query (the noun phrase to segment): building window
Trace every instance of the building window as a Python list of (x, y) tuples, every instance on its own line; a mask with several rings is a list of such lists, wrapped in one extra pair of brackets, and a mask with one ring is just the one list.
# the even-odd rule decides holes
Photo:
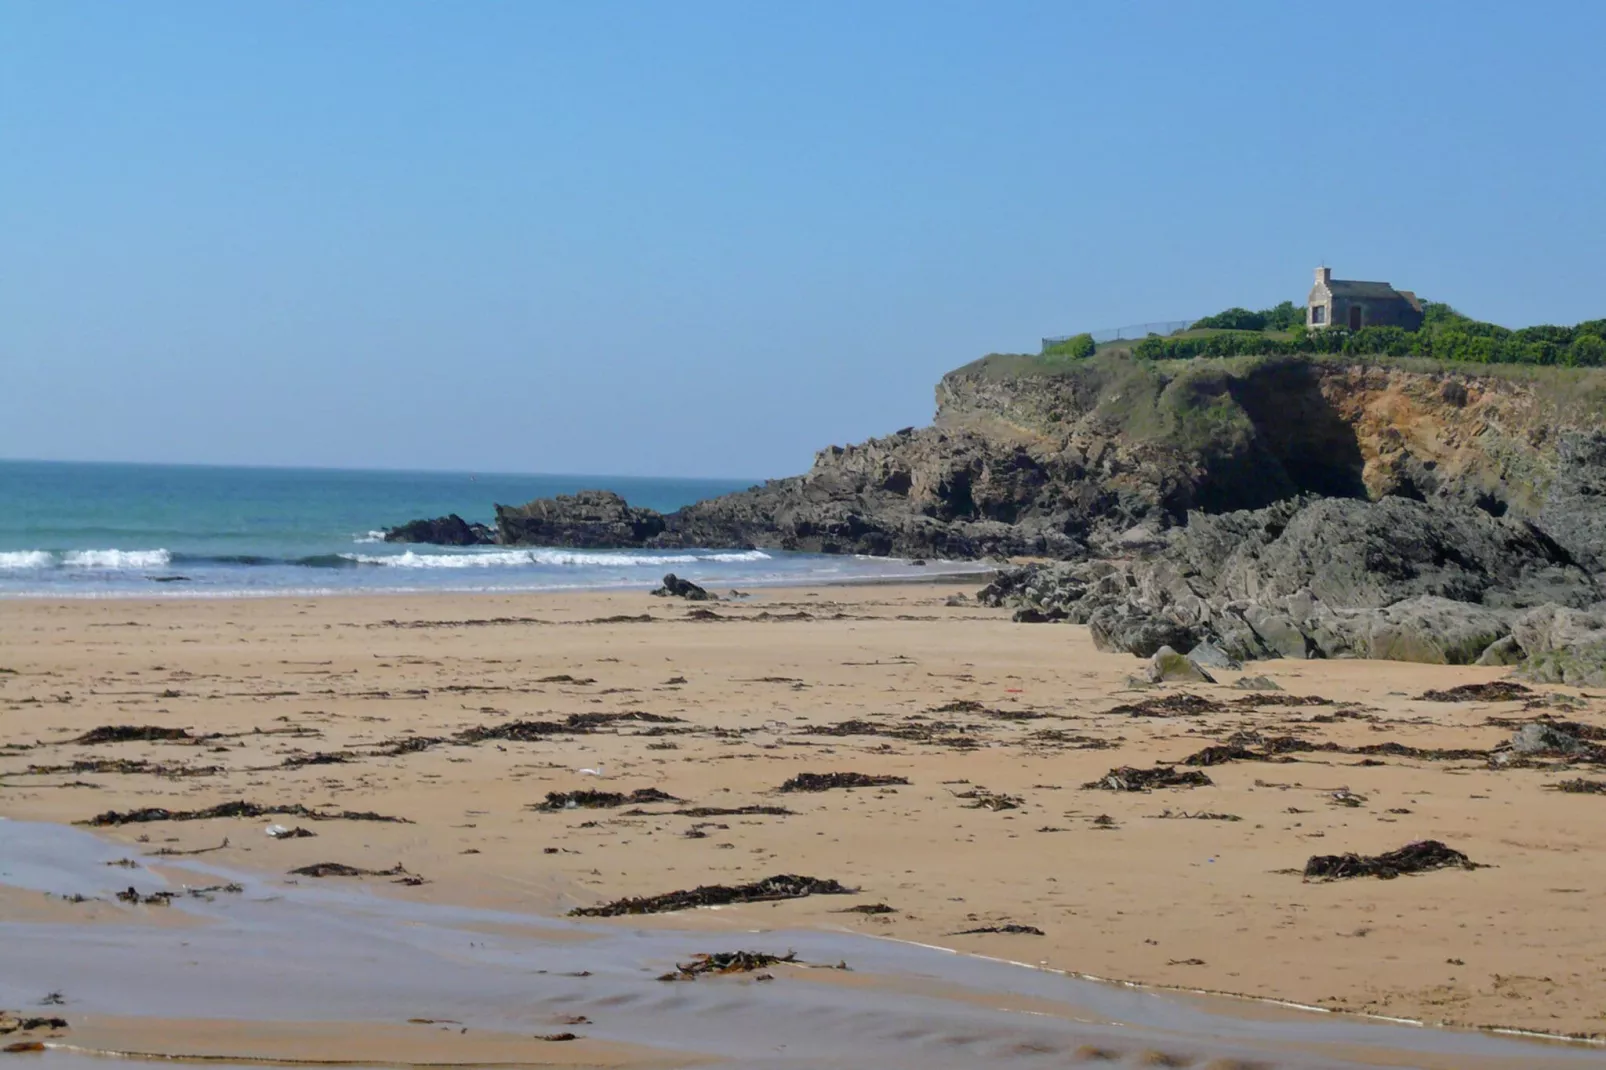
[(1325, 306), (1319, 305), (1311, 307), (1311, 321), (1313, 325), (1321, 325), (1325, 323), (1326, 311)]

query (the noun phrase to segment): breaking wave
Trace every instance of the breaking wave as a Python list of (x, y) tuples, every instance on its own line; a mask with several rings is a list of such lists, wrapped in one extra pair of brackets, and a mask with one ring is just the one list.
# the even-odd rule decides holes
[(16, 551), (0, 552), (0, 569), (12, 570), (45, 568), (52, 567), (55, 562), (53, 555), (44, 551), (31, 550), (27, 551)]
[(28, 570), (141, 571), (179, 567), (294, 567), (324, 569), (379, 567), (407, 569), (477, 569), (540, 566), (556, 567), (651, 568), (676, 565), (745, 563), (770, 560), (770, 555), (760, 551), (689, 552), (650, 554), (627, 551), (579, 551), (534, 548), (473, 552), (422, 552), (411, 550), (396, 554), (330, 553), (291, 558), (244, 554), (175, 554), (165, 549), (143, 550), (96, 549), (64, 551), (32, 550), (0, 551), (0, 571), (15, 573)]
[(403, 568), (426, 569), (503, 568), (536, 565), (566, 567), (645, 567), (654, 568), (670, 565), (709, 563), (738, 563), (771, 560), (770, 555), (758, 550), (703, 553), (643, 554), (626, 551), (612, 552), (589, 552), (552, 549), (530, 549), (451, 554), (409, 551), (392, 555), (343, 554), (338, 556), (356, 564)]
[(0, 569), (12, 570), (64, 568), (115, 571), (140, 570), (166, 567), (171, 561), (171, 554), (165, 549), (143, 550), (94, 549), (58, 552), (34, 550), (0, 552)]

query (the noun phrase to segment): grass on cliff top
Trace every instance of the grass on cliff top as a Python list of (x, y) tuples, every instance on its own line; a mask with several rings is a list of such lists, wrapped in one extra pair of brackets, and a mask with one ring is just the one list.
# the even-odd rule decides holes
[[(1435, 358), (1312, 354), (1217, 357), (1202, 357), (1185, 360), (1145, 361), (1131, 357), (1130, 350), (1136, 339), (1101, 344), (1094, 357), (1081, 359), (1025, 354), (990, 354), (948, 374), (998, 382), (1034, 377), (1050, 377), (1076, 380), (1098, 388), (1112, 379), (1121, 379), (1132, 372), (1118, 366), (1133, 365), (1152, 370), (1165, 381), (1183, 374), (1195, 366), (1210, 373), (1241, 376), (1270, 361), (1303, 362), (1318, 365), (1353, 367), (1383, 367), (1424, 374), (1500, 380), (1532, 388), (1541, 401), (1561, 415), (1579, 422), (1606, 424), (1606, 368), (1524, 364), (1497, 364), (1449, 361)], [(1182, 336), (1210, 334), (1211, 330), (1182, 332)]]
[(1075, 409), (1090, 413), (1110, 428), (1144, 440), (1166, 443), (1185, 450), (1232, 454), (1254, 436), (1254, 423), (1234, 395), (1234, 385), (1258, 371), (1293, 365), (1326, 365), (1334, 367), (1386, 367), (1414, 373), (1501, 380), (1532, 389), (1548, 422), (1606, 428), (1606, 369), (1527, 365), (1463, 364), (1426, 358), (1322, 355), (1272, 355), (1157, 361), (1136, 359), (1118, 350), (1078, 360), (1030, 355), (994, 354), (949, 374), (996, 383), (1046, 378), (1079, 397)]
[(1113, 432), (1121, 432), (1140, 440), (1168, 443), (1187, 450), (1229, 452), (1253, 435), (1253, 423), (1232, 395), (1231, 384), (1246, 371), (1245, 362), (1194, 360), (1163, 363), (1133, 359), (1122, 353), (1102, 353), (1086, 359), (1070, 360), (1022, 355), (993, 355), (959, 370), (951, 376), (975, 376), (991, 382), (1020, 382), (1035, 378), (1051, 378), (1059, 391), (1067, 390), (1076, 397), (1072, 406)]

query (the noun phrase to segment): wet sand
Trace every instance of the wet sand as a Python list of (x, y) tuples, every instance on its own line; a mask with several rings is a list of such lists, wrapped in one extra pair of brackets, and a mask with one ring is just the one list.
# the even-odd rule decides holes
[[(787, 873), (837, 880), (861, 893), (593, 922), (599, 929), (682, 935), (685, 950), (731, 950), (753, 929), (870, 934), (1143, 985), (1246, 995), (1433, 1023), (1576, 1034), (1606, 1033), (1605, 859), (1592, 833), (1606, 798), (1549, 790), (1592, 769), (1492, 768), (1484, 757), (1423, 754), (1434, 749), (1488, 750), (1511, 736), (1511, 723), (1547, 716), (1604, 725), (1600, 700), (1555, 688), (1508, 703), (1421, 701), (1424, 690), (1501, 679), (1503, 671), (1369, 662), (1270, 662), (1249, 666), (1287, 690), (1253, 694), (1223, 685), (1132, 691), (1124, 681), (1138, 661), (1095, 651), (1082, 627), (1010, 624), (1006, 613), (945, 601), (965, 585), (774, 591), (702, 607), (637, 594), (0, 603), (0, 703), (0, 815), (64, 823), (136, 808), (195, 809), (233, 801), (402, 817), (409, 823), (277, 817), (134, 823), (100, 831), (143, 864), (217, 865), (292, 889), (349, 885), (399, 903), (473, 906), (505, 913), (477, 925), (543, 928), (574, 906)], [(1200, 767), (1210, 785), (1130, 793), (1082, 789), (1114, 768), (1179, 760), (1240, 731), (1340, 747)], [(1387, 851), (1432, 837), (1488, 868), (1315, 883), (1298, 875), (1311, 854)], [(24, 901), (0, 894), (0, 923), (50, 927), (73, 909), (99, 924), (164, 908)], [(532, 810), (551, 791), (654, 789), (685, 801), (599, 809)], [(800, 794), (775, 790), (799, 772), (902, 776), (909, 784)], [(78, 745), (68, 740), (103, 725), (155, 725), (206, 739)], [(324, 861), (405, 874), (352, 878), (288, 877), (288, 870)], [(1170, 717), (1114, 709), (1182, 693), (1204, 700)], [(782, 806), (791, 813), (688, 816), (674, 810)], [(1005, 924), (1033, 926), (1044, 935), (955, 932)], [(271, 840), (268, 824), (307, 828), (314, 837)], [(547, 942), (583, 955), (595, 936)], [(881, 903), (889, 914), (841, 913), (846, 907)], [(207, 853), (147, 858), (159, 849)]]

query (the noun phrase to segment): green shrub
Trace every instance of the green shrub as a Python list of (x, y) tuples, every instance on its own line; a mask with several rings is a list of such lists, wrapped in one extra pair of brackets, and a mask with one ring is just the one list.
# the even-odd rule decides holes
[(1525, 343), (1543, 342), (1565, 347), (1571, 344), (1575, 336), (1575, 328), (1546, 325), (1538, 325), (1515, 330), (1512, 334), (1513, 339)]
[(1132, 352), (1135, 357), (1157, 360), (1183, 360), (1206, 356), (1213, 357), (1290, 353), (1295, 351), (1291, 343), (1281, 339), (1269, 337), (1257, 331), (1218, 331), (1207, 334), (1168, 337), (1154, 336), (1145, 339), (1134, 346)]
[[(1423, 328), (1415, 333), (1396, 327), (1369, 327), (1353, 332), (1336, 326), (1314, 331), (1295, 323), (1281, 336), (1256, 330), (1222, 328), (1182, 336), (1148, 338), (1132, 347), (1133, 356), (1154, 360), (1184, 360), (1206, 357), (1294, 354), (1298, 353), (1355, 356), (1424, 357), (1463, 363), (1593, 367), (1606, 366), (1606, 320), (1590, 320), (1573, 327), (1541, 325), (1515, 331), (1465, 316), (1446, 304), (1425, 302)], [(1204, 331), (1210, 323), (1274, 322), (1281, 306), (1263, 313), (1249, 313), (1237, 308), (1199, 322), (1197, 328)]]
[(1252, 312), (1239, 306), (1196, 321), (1189, 330), (1211, 329), (1253, 331), (1264, 331), (1267, 326), (1267, 313)]
[(1302, 306), (1297, 306), (1291, 301), (1284, 301), (1278, 305), (1261, 313), (1266, 319), (1266, 329), (1276, 331), (1287, 331), (1305, 328), (1307, 309)]
[(1415, 333), (1393, 326), (1365, 327), (1355, 332), (1342, 331), (1342, 352), (1349, 355), (1371, 355), (1410, 356), (1414, 350)]
[(1567, 350), (1563, 362), (1572, 366), (1606, 366), (1606, 340), (1597, 334), (1579, 333)]
[(1285, 301), (1267, 310), (1251, 311), (1238, 306), (1198, 321), (1191, 326), (1190, 330), (1210, 329), (1250, 331), (1286, 331), (1306, 323), (1306, 310), (1290, 301)]
[(1081, 359), (1092, 356), (1096, 350), (1096, 345), (1090, 333), (1082, 333), (1045, 346), (1042, 355)]

